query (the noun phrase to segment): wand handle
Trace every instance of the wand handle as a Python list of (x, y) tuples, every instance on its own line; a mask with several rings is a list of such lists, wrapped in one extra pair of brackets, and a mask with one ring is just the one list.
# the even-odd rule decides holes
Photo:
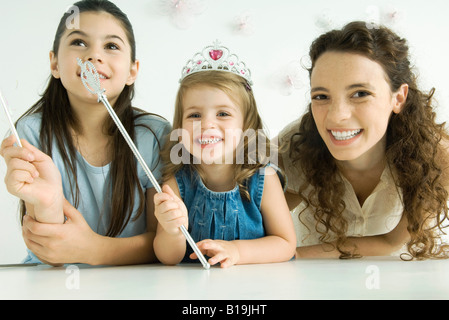
[(15, 127), (10, 114), (9, 111), (8, 107), (5, 101), (1, 92), (0, 90), (0, 101), (2, 105), (8, 119), (9, 124), (10, 128), (16, 139), (16, 142), (19, 147), (22, 147), (18, 133)]
[[(146, 164), (143, 158), (113, 109), (108, 100), (106, 95), (104, 94), (105, 90), (101, 88), (99, 75), (94, 65), (89, 61), (83, 62), (78, 57), (77, 62), (81, 69), (81, 73), (80, 76), (83, 84), (88, 91), (98, 96), (98, 101), (103, 103), (125, 140), (131, 149), (136, 158), (142, 167), (158, 193), (162, 192), (161, 188), (151, 171)], [(184, 226), (181, 226), (180, 228), (187, 241), (200, 260), (205, 269), (209, 269), (210, 265), (205, 258)]]
[[(158, 193), (163, 192), (159, 184), (145, 162), (143, 158), (118, 117), (113, 109), (104, 93), (98, 95), (99, 99), (105, 106), (111, 117), (119, 129), (127, 143), (131, 149), (133, 153), (142, 167)], [(209, 269), (210, 265), (205, 258), (184, 226), (185, 225), (181, 225), (180, 229), (183, 234), (190, 245), (198, 257), (202, 264), (205, 269)]]

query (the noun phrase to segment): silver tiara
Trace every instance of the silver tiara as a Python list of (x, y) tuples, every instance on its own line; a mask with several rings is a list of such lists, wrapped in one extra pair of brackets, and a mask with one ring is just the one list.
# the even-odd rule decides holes
[(235, 54), (231, 54), (228, 48), (221, 46), (218, 40), (213, 43), (215, 44), (205, 47), (202, 51), (195, 54), (192, 59), (189, 60), (183, 68), (181, 77), (179, 81), (180, 82), (187, 76), (194, 73), (213, 70), (231, 72), (243, 77), (247, 81), (249, 85), (253, 84), (251, 77), (251, 71), (247, 68), (245, 63), (239, 59), (239, 57)]

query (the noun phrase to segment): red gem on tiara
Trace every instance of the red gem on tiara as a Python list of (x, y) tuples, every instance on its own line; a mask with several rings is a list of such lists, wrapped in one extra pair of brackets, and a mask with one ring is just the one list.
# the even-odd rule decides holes
[(216, 61), (220, 59), (223, 55), (223, 51), (221, 50), (210, 50), (209, 53), (210, 57), (214, 60)]

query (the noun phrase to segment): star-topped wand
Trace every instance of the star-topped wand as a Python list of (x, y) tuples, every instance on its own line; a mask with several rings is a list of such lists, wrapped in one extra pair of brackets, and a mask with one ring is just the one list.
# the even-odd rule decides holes
[(2, 105), (8, 119), (10, 129), (14, 135), (16, 139), (16, 144), (20, 147), (22, 147), (19, 136), (13, 122), (7, 105), (6, 102), (3, 97), (1, 91), (0, 93), (0, 102)]
[[(146, 164), (143, 158), (113, 109), (109, 102), (105, 93), (105, 89), (101, 88), (99, 75), (94, 65), (89, 60), (83, 63), (81, 59), (77, 58), (78, 64), (81, 68), (81, 79), (84, 86), (89, 92), (98, 96), (98, 102), (102, 102), (120, 131), (122, 135), (131, 149), (134, 155), (142, 167), (158, 193), (162, 193), (162, 189)], [(180, 229), (205, 269), (209, 269), (210, 265), (205, 258), (184, 226), (182, 225)]]

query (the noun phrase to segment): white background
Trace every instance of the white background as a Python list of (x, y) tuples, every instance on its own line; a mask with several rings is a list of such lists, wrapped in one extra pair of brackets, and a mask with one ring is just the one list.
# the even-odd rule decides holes
[[(256, 98), (269, 135), (273, 137), (288, 123), (301, 115), (309, 100), (307, 73), (302, 69), (299, 76), (302, 85), (289, 95), (282, 94), (275, 80), (284, 74), (285, 66), (306, 56), (311, 42), (323, 32), (332, 27), (338, 28), (353, 20), (365, 20), (396, 11), (399, 19), (389, 26), (409, 41), (412, 63), (416, 66), (421, 87), (426, 90), (435, 87), (438, 104), (437, 114), (440, 121), (449, 120), (449, 84), (446, 78), (449, 68), (448, 55), (449, 43), (448, 2), (441, 0), (419, 1), (377, 1), (355, 0), (346, 1), (258, 0), (203, 0), (205, 7), (201, 14), (195, 15), (187, 29), (180, 29), (160, 9), (160, 0), (115, 0), (116, 4), (128, 15), (133, 25), (137, 41), (137, 56), (141, 64), (140, 74), (136, 85), (137, 92), (134, 105), (163, 116), (171, 121), (175, 95), (182, 65), (197, 52), (217, 39), (243, 59), (252, 71)], [(0, 0), (0, 89), (8, 101), (15, 120), (35, 102), (43, 91), (50, 73), (48, 56), (60, 17), (74, 2), (63, 0), (28, 0), (10, 1)], [(25, 247), (22, 240), (18, 214), (18, 201), (7, 193), (3, 181), (0, 185), (0, 263), (18, 263), (25, 255)], [(250, 15), (250, 33), (237, 33), (234, 27), (237, 17)], [(4, 113), (0, 109), (0, 138), (5, 137), (8, 127)], [(2, 181), (6, 171), (4, 161), (0, 159), (0, 174)]]

